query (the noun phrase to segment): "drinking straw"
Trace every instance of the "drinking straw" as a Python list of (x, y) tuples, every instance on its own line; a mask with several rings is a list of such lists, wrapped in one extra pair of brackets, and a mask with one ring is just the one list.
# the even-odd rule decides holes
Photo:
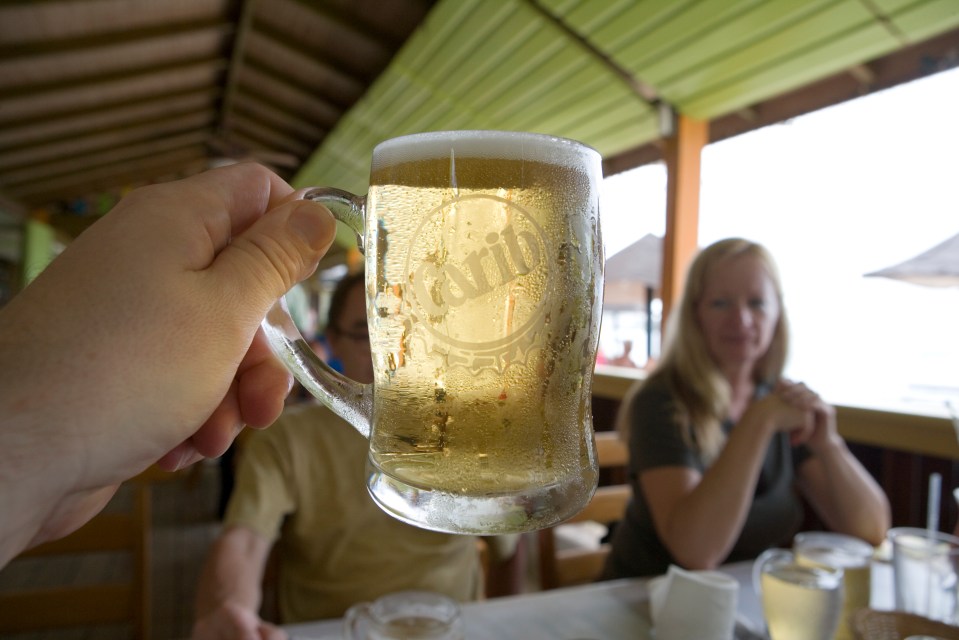
[(945, 405), (949, 414), (958, 440), (959, 440), (959, 414), (956, 410), (952, 403), (949, 400), (945, 400)]
[(925, 614), (929, 614), (931, 610), (935, 577), (932, 563), (936, 553), (936, 538), (939, 522), (939, 510), (941, 487), (941, 477), (939, 473), (931, 473), (929, 479), (927, 514), (927, 530), (926, 534), (928, 546), (928, 555), (927, 560), (930, 564), (925, 568), (926, 574), (926, 605)]
[(929, 479), (929, 484), (927, 512), (927, 527), (928, 537), (932, 539), (939, 526), (939, 510), (941, 494), (941, 475), (938, 473), (931, 473)]

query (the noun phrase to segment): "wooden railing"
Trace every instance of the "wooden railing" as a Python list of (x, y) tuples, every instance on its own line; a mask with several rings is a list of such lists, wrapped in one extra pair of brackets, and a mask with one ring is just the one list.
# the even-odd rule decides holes
[(639, 369), (606, 365), (597, 365), (595, 371), (593, 382), (593, 397), (617, 402), (621, 400), (636, 381), (645, 379), (646, 375), (645, 371)]
[(837, 406), (837, 424), (841, 435), (848, 441), (900, 452), (932, 456), (954, 460), (959, 460), (959, 441), (950, 419), (846, 406)]
[[(959, 486), (959, 438), (949, 418), (847, 406), (836, 406), (838, 428), (853, 452), (880, 483), (889, 497), (893, 512), (893, 524), (897, 526), (925, 526), (928, 482), (929, 474), (938, 473), (942, 476), (943, 497), (940, 510), (940, 528), (950, 531), (959, 518), (959, 511), (951, 495), (952, 488)], [(593, 385), (593, 403), (594, 423), (597, 430), (611, 430), (620, 401), (635, 382), (644, 379), (645, 374), (642, 370), (597, 365)]]
[[(840, 433), (847, 441), (896, 451), (959, 460), (959, 440), (950, 419), (847, 406), (836, 406), (837, 422)], [(593, 386), (593, 397), (618, 403), (635, 381), (644, 379), (646, 374), (642, 370), (636, 369), (597, 365)]]

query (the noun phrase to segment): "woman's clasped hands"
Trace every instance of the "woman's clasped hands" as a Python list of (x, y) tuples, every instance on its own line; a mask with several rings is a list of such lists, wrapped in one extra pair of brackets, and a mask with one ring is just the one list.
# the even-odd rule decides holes
[(804, 444), (814, 452), (837, 440), (838, 436), (836, 425), (835, 409), (812, 390), (803, 383), (781, 379), (769, 395), (775, 403), (781, 404), (780, 411), (782, 430), (789, 432), (791, 445)]

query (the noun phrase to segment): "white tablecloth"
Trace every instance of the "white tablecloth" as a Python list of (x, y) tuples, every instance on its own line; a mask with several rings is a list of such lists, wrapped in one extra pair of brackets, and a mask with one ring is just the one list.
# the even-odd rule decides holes
[[(462, 609), (466, 640), (642, 640), (650, 638), (650, 628), (646, 579), (627, 579), (487, 600), (463, 605)], [(719, 569), (735, 578), (739, 583), (737, 638), (766, 637), (758, 634), (764, 628), (761, 605), (752, 585), (752, 563), (744, 562), (724, 566)], [(329, 620), (284, 626), (292, 640), (340, 640), (342, 636), (342, 620)], [(878, 609), (892, 609), (893, 602), (891, 566), (886, 562), (877, 562), (873, 564), (871, 606)]]
[[(462, 608), (466, 640), (616, 640), (620, 639), (639, 640), (649, 637), (650, 628), (646, 579), (625, 579), (464, 604)], [(748, 629), (761, 629), (762, 619), (760, 604), (751, 586), (751, 563), (739, 563), (720, 568), (740, 581), (741, 585), (738, 610), (740, 620)], [(341, 638), (342, 621), (335, 620), (284, 626), (293, 640), (321, 639), (332, 640)]]

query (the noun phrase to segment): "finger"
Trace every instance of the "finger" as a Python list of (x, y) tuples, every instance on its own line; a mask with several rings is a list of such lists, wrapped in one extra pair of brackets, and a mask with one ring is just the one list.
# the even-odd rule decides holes
[(803, 398), (802, 394), (795, 389), (789, 389), (785, 390), (779, 394), (782, 399), (786, 402), (792, 405), (798, 405), (802, 403)]
[[(292, 188), (270, 170), (254, 163), (243, 163), (211, 170), (179, 181), (142, 187), (128, 194), (117, 208), (130, 223), (116, 225), (120, 233), (135, 233), (146, 231), (152, 239), (161, 234), (178, 234), (176, 247), (185, 258), (187, 269), (200, 270), (207, 268), (216, 255), (272, 208), (293, 192)], [(143, 210), (153, 214), (146, 217), (136, 215)], [(171, 224), (170, 217), (184, 218)]]
[(808, 421), (804, 420), (798, 427), (789, 432), (791, 446), (797, 446), (806, 442), (807, 442), (812, 435), (813, 431), (811, 425)]
[(804, 385), (798, 393), (798, 399), (806, 409), (812, 410), (815, 408), (819, 399), (818, 395), (807, 388)]
[(205, 457), (218, 457), (225, 452), (243, 427), (238, 400), (238, 381), (234, 379), (225, 397), (205, 422), (189, 439), (197, 453)]
[(73, 532), (86, 523), (97, 513), (99, 513), (115, 494), (120, 485), (110, 485), (103, 487), (98, 487), (90, 490), (72, 493), (63, 499), (52, 511), (45, 521), (43, 527), (30, 542), (31, 546), (62, 537)]
[(201, 193), (208, 193), (215, 202), (222, 203), (222, 207), (211, 207), (203, 210), (204, 222), (215, 230), (225, 229), (227, 233), (224, 239), (222, 232), (213, 236), (223, 241), (223, 246), (234, 236), (239, 235), (268, 211), (277, 206), (293, 193), (293, 188), (272, 171), (261, 165), (249, 161), (211, 170), (186, 179), (187, 184)]
[(777, 393), (781, 393), (795, 384), (794, 382), (785, 378), (781, 378), (777, 380), (773, 388), (773, 392)]
[(164, 471), (171, 472), (175, 472), (203, 459), (203, 456), (197, 452), (191, 441), (187, 440), (177, 446), (158, 460), (155, 464), (159, 468)]
[(218, 254), (209, 272), (221, 285), (218, 289), (225, 298), (224, 304), (234, 304), (237, 299), (244, 299), (244, 308), (259, 318), (263, 317), (271, 305), (289, 290), (292, 286), (310, 275), (335, 238), (335, 222), (328, 209), (312, 201), (298, 200), (281, 205), (254, 223)]
[(162, 457), (156, 464), (165, 471), (176, 471), (207, 457), (217, 457), (223, 454), (246, 424), (258, 428), (270, 425), (278, 418), (284, 407), (284, 402), (292, 386), (292, 377), (282, 364), (273, 357), (265, 343), (265, 338), (260, 331), (238, 370), (238, 376), (231, 385), (226, 395), (207, 420), (192, 436)]
[(261, 640), (287, 640), (288, 637), (285, 631), (275, 625), (264, 622), (260, 624), (258, 629)]
[(262, 330), (258, 330), (251, 345), (238, 370), (237, 402), (240, 420), (249, 427), (260, 428), (270, 425), (278, 418), (284, 407), (285, 400), (292, 388), (294, 380), (292, 375), (284, 365), (274, 357), (267, 344), (266, 338)]
[(796, 384), (784, 388), (776, 394), (790, 404), (804, 408), (810, 408), (816, 397), (805, 385), (800, 384)]

